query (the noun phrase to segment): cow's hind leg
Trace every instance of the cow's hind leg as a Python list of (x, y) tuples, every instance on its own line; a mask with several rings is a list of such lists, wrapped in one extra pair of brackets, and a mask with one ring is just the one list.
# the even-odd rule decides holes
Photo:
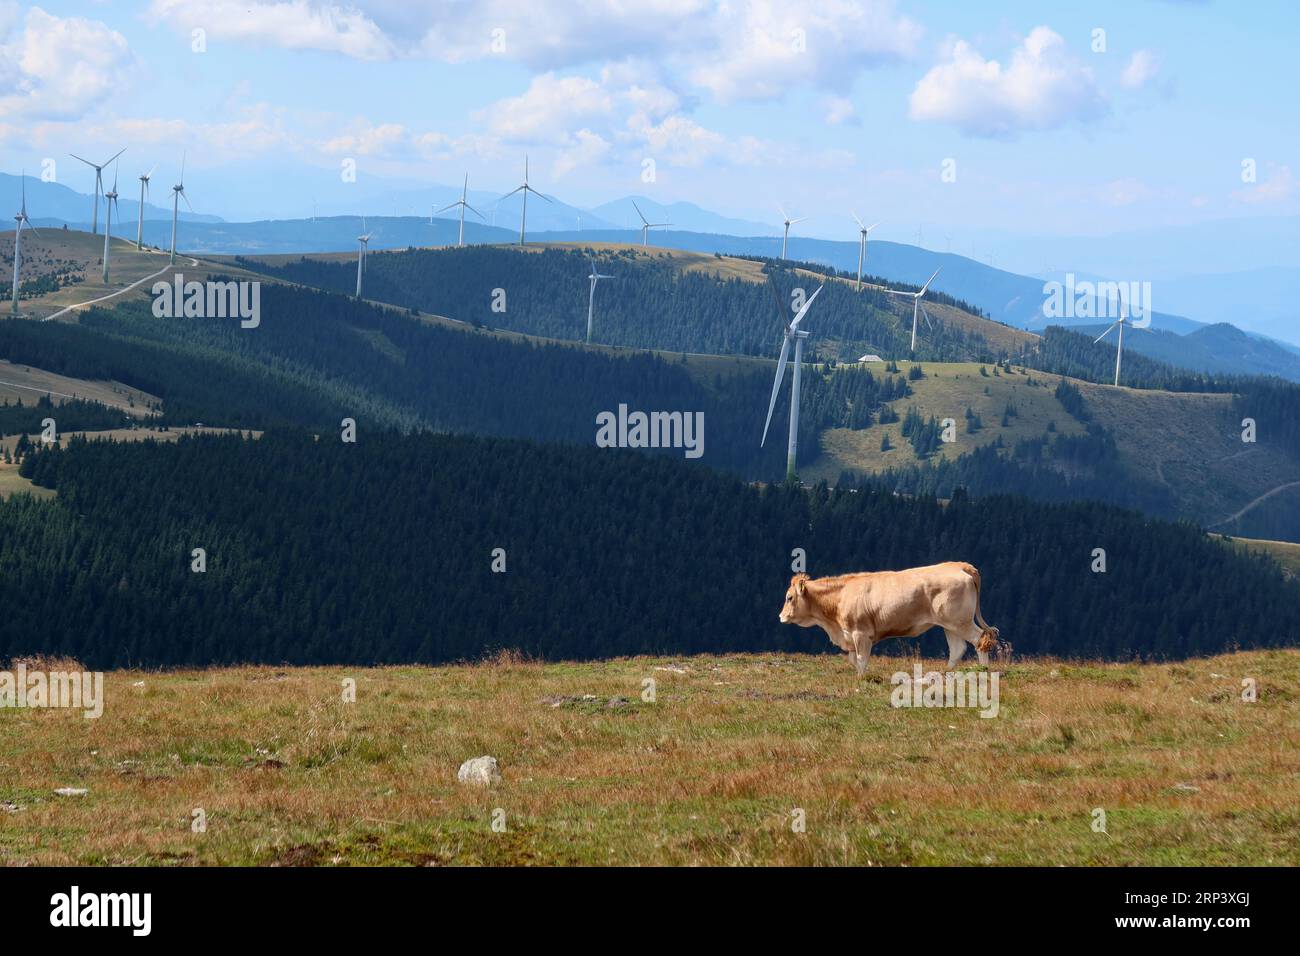
[(960, 661), (966, 650), (967, 639), (956, 631), (945, 628), (945, 634), (949, 648), (949, 653), (947, 667), (951, 670)]
[[(981, 628), (972, 621), (963, 626), (946, 632), (949, 636), (950, 650), (954, 639), (952, 635), (958, 635), (957, 641), (963, 644), (968, 643), (975, 649), (979, 663), (987, 666), (989, 662), (989, 654), (985, 651), (979, 649), (979, 645), (983, 632)], [(949, 665), (951, 669), (951, 660)]]

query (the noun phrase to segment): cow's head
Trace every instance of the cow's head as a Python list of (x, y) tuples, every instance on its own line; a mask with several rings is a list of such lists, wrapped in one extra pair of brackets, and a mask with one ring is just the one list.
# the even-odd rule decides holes
[(807, 574), (800, 573), (793, 576), (785, 597), (779, 620), (783, 623), (793, 623), (803, 626), (809, 626), (815, 623), (812, 611), (812, 599), (807, 590), (807, 585), (809, 578)]

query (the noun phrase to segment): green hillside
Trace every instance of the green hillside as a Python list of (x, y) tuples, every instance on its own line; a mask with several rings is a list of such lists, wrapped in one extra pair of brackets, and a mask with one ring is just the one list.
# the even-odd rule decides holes
[[(706, 256), (609, 244), (594, 246), (464, 247), (377, 253), (368, 257), (364, 294), (368, 298), (484, 326), (567, 340), (585, 338), (591, 254), (602, 272), (615, 277), (597, 288), (593, 340), (606, 344), (671, 351), (769, 356), (779, 349), (781, 330), (797, 289), (809, 296), (820, 283), (826, 285), (807, 321), (812, 357), (851, 362), (867, 351), (889, 358), (906, 358), (910, 347), (911, 303), (872, 284), (856, 291), (850, 281), (814, 274), (797, 264)], [(965, 312), (957, 299), (931, 292), (933, 328), (924, 324), (917, 355), (928, 360), (988, 359), (1020, 349), (1037, 338)], [(342, 255), (306, 257), (237, 257), (232, 263), (292, 282), (345, 294), (355, 290), (355, 262)]]

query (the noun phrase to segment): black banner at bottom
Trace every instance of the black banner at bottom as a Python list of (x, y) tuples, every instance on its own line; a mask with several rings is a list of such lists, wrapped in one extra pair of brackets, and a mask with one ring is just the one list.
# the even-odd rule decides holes
[(450, 870), (446, 869), (18, 869), (0, 870), (0, 896), (5, 902), (6, 942), (47, 934), (133, 943), (165, 942), (284, 941), (332, 943), (436, 923), (438, 941), (518, 930), (533, 937), (572, 933), (575, 918), (606, 921), (612, 916), (649, 932), (690, 925), (695, 939), (713, 926), (732, 943), (787, 920), (792, 927), (840, 908), (844, 920), (869, 920), (872, 937), (914, 942), (987, 920), (1005, 930), (1049, 929), (1066, 939), (1133, 936), (1184, 940), (1193, 935), (1228, 943), (1260, 931), (1278, 933), (1294, 915), (1283, 908), (1294, 873), (1284, 869), (693, 869)]

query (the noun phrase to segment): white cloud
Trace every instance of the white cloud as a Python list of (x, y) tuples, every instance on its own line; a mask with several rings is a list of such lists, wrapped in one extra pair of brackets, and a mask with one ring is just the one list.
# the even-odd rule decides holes
[(1130, 177), (1104, 183), (1099, 187), (1098, 198), (1109, 205), (1120, 207), (1152, 199), (1157, 196), (1157, 191), (1147, 184), (1137, 179)]
[(375, 156), (388, 155), (395, 147), (407, 145), (411, 138), (405, 126), (395, 123), (384, 123), (375, 125), (365, 125), (358, 129), (329, 139), (321, 144), (321, 150), (332, 155), (357, 156)]
[(561, 151), (552, 166), (554, 178), (560, 178), (577, 169), (601, 161), (609, 152), (612, 146), (598, 134), (586, 129), (580, 129), (574, 135), (574, 145)]
[(523, 143), (567, 143), (572, 127), (583, 121), (609, 114), (613, 107), (613, 99), (602, 85), (586, 77), (576, 76), (561, 77), (548, 73), (535, 77), (526, 91), (519, 96), (501, 100), (476, 114), (476, 118), (485, 121), (491, 134), (506, 140)]
[(364, 60), (383, 60), (395, 56), (395, 46), (377, 23), (354, 6), (316, 0), (272, 0), (265, 2), (238, 0), (152, 0), (150, 14), (187, 33), (195, 29), (203, 29), (210, 40), (233, 40), (291, 49), (333, 52)]
[(839, 125), (843, 124), (858, 125), (860, 121), (852, 101), (845, 97), (829, 96), (823, 101), (825, 122), (830, 125)]
[[(723, 135), (708, 129), (683, 115), (673, 115), (656, 124), (637, 117), (630, 122), (631, 131), (639, 142), (643, 144), (656, 161), (685, 167), (698, 166), (713, 159), (744, 159), (743, 152), (734, 149)], [(753, 148), (751, 143), (746, 149)]]
[(542, 70), (621, 57), (647, 48), (661, 49), (678, 31), (688, 29), (707, 9), (707, 0), (551, 0), (418, 3), (407, 0), (152, 0), (151, 14), (183, 32), (202, 26), (211, 37), (282, 47), (333, 52), (364, 60), (429, 57), (455, 63), (497, 55)]
[(1233, 192), (1233, 199), (1250, 204), (1271, 205), (1281, 203), (1300, 192), (1300, 184), (1288, 165), (1271, 164), (1267, 166), (1268, 174), (1266, 178), (1259, 182)]
[(545, 72), (632, 60), (663, 65), (677, 86), (691, 81), (723, 101), (778, 98), (789, 85), (807, 84), (845, 91), (861, 68), (912, 56), (922, 32), (918, 24), (896, 12), (894, 0), (493, 0), (470, 2), (414, 3), (404, 0), (152, 0), (150, 14), (184, 33), (201, 26), (214, 38), (296, 49), (328, 51), (360, 59), (431, 58), (451, 63), (497, 58)]
[(123, 81), (135, 62), (124, 37), (102, 23), (78, 17), (62, 18), (50, 14), (35, 6), (20, 20), (10, 15), (0, 36), (0, 89), (9, 91), (0, 95), (0, 118), (39, 116), (42, 120), (78, 119), (107, 99), (116, 86)]
[(716, 48), (699, 57), (689, 76), (695, 84), (711, 91), (719, 101), (779, 98), (790, 86), (805, 84), (846, 91), (861, 68), (911, 57), (922, 32), (917, 24), (895, 12), (893, 0), (752, 0), (720, 4), (710, 28)]
[(1140, 89), (1156, 76), (1159, 70), (1159, 65), (1152, 51), (1140, 49), (1133, 53), (1121, 76), (1121, 83), (1126, 89), (1135, 90)]
[(910, 98), (910, 114), (913, 119), (946, 122), (973, 136), (1008, 137), (1022, 130), (1051, 129), (1075, 120), (1085, 120), (1106, 114), (1109, 106), (1096, 85), (1092, 72), (1067, 53), (1062, 37), (1046, 26), (1036, 27), (1014, 51), (1007, 67), (995, 60), (987, 60), (966, 42), (959, 39), (948, 46), (945, 61), (932, 68), (918, 83)]

